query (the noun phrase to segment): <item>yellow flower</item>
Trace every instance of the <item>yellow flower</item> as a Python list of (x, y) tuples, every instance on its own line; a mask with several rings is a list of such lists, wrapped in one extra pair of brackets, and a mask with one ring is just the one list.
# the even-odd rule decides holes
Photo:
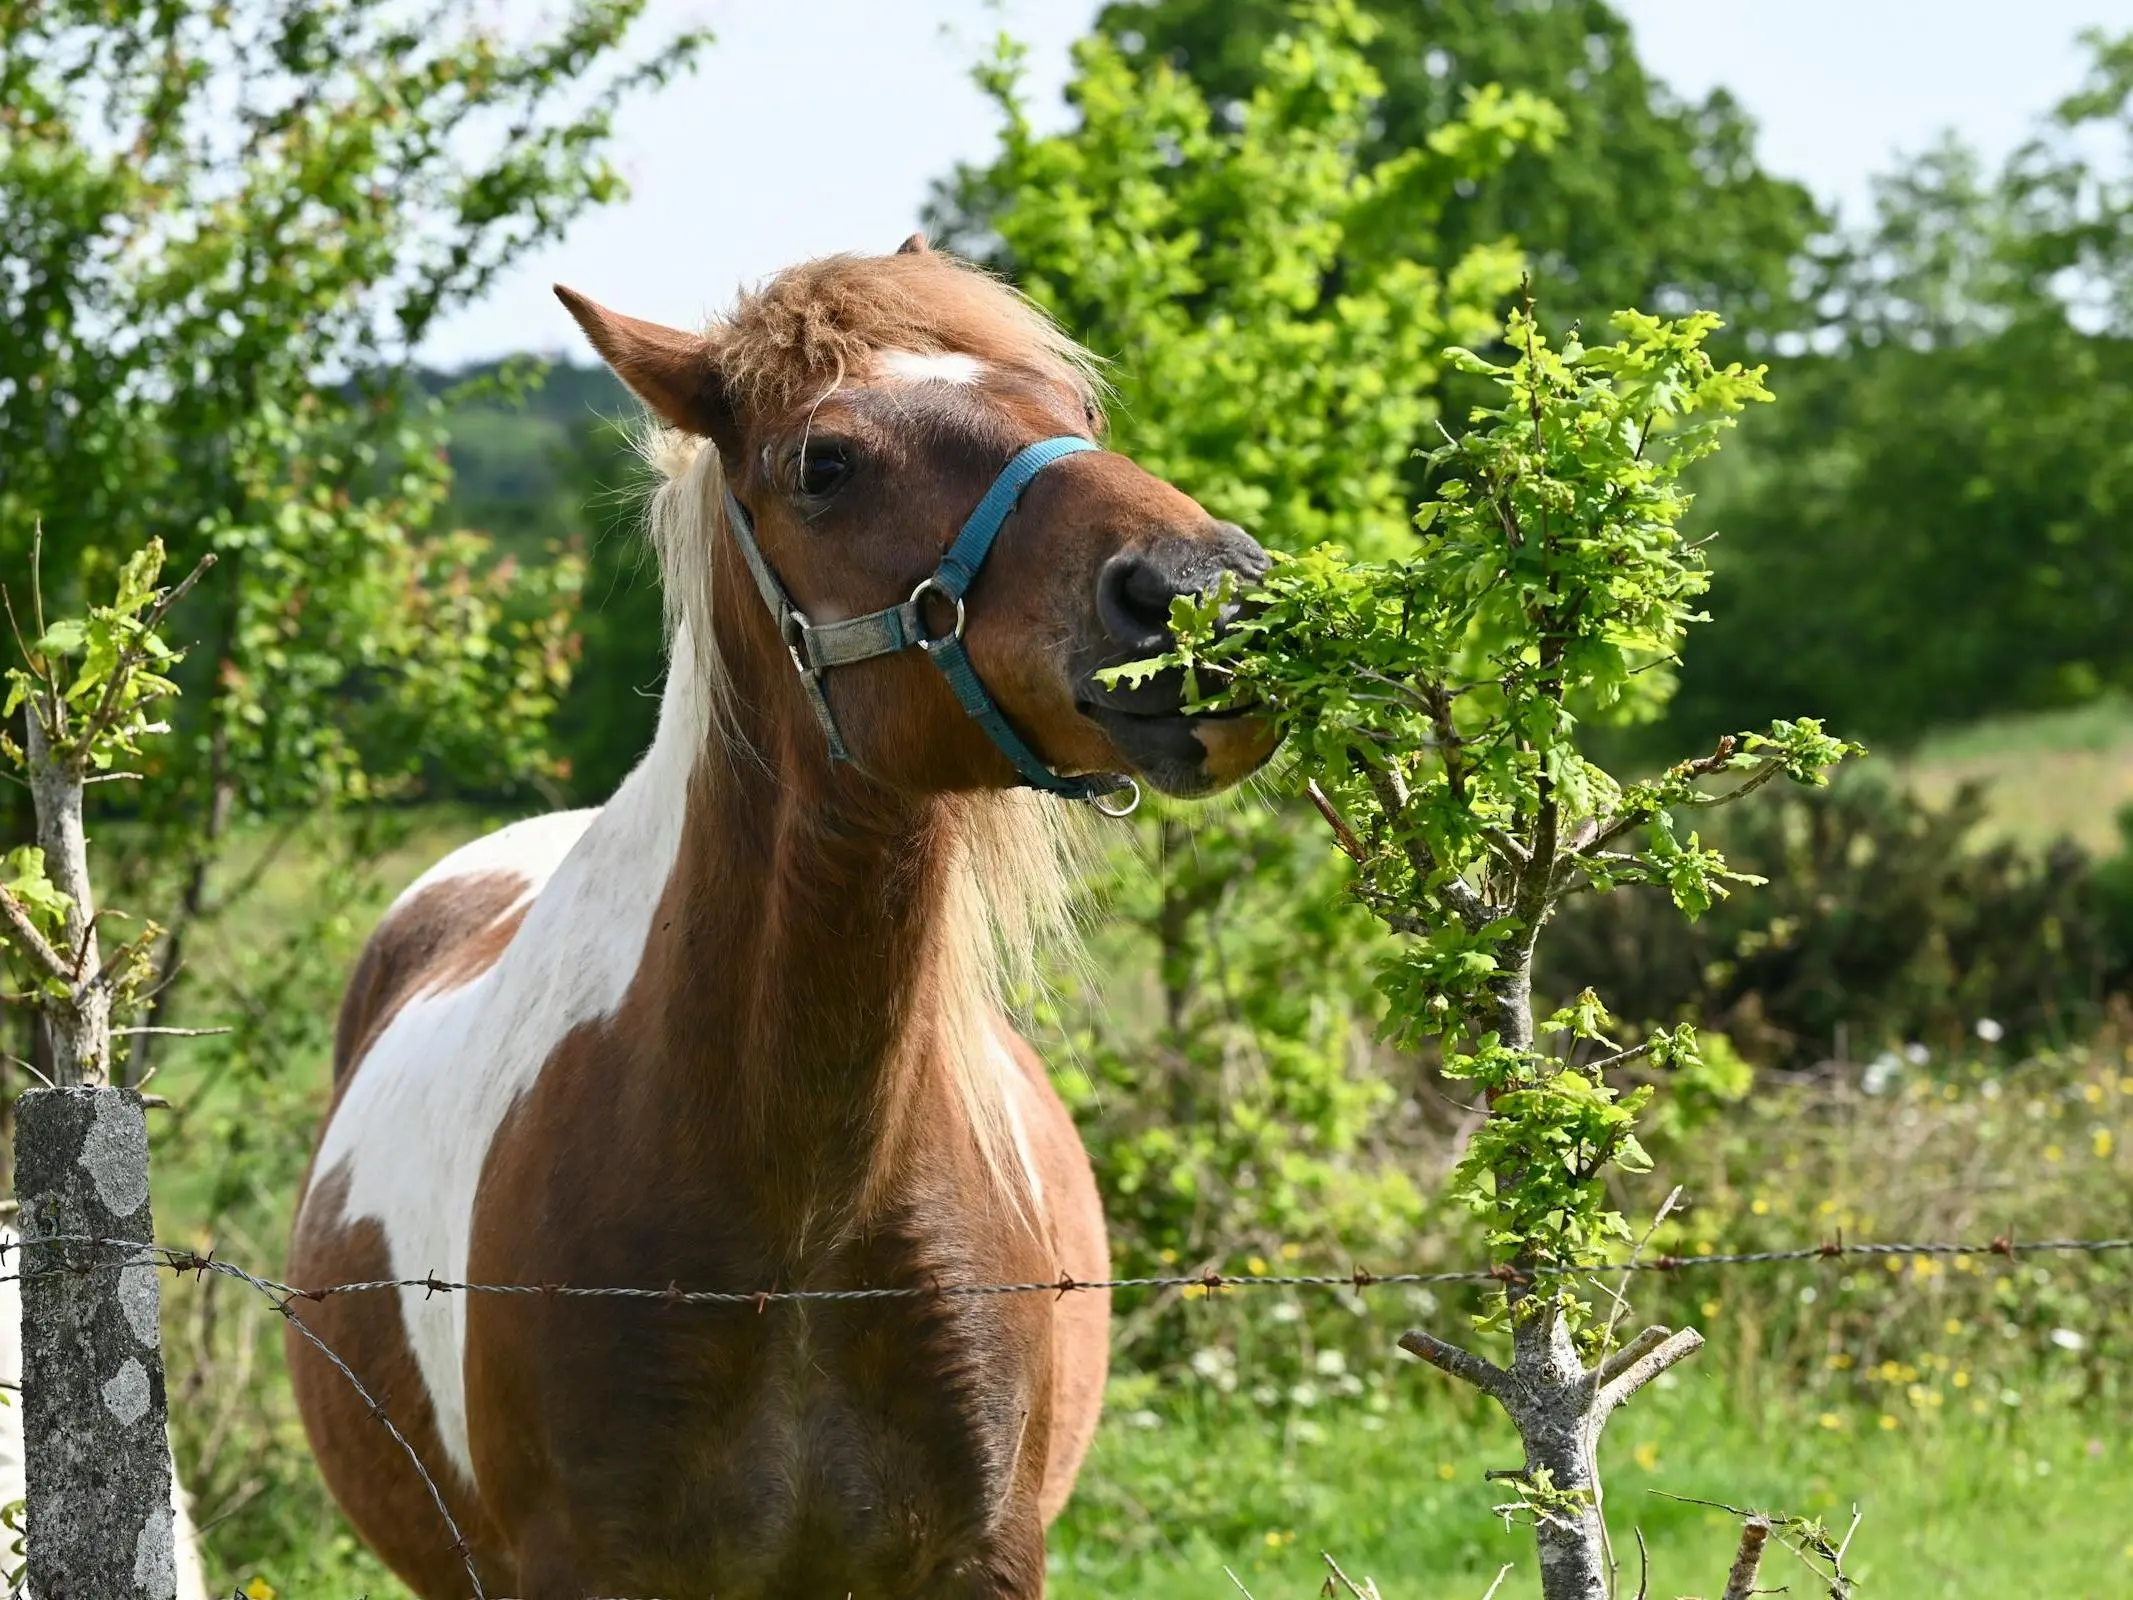
[(1708, 1318), (1716, 1317), (1722, 1309), (1721, 1302), (1717, 1300), (1707, 1300), (1701, 1303), (1700, 1310), (1703, 1317)]
[(1970, 1375), (1964, 1370), (1959, 1370), (1954, 1373), (1951, 1381), (1956, 1388), (1961, 1389), (1967, 1388), (1970, 1383)]
[(1279, 1253), (1284, 1261), (1294, 1261), (1300, 1258), (1302, 1254), (1302, 1247), (1298, 1244), (1291, 1242), (1282, 1244)]
[(1944, 1324), (1944, 1331), (1951, 1336), (1960, 1335), (1964, 1330), (1964, 1326), (1960, 1319), (1949, 1317)]
[(1756, 1215), (1766, 1215), (1770, 1210), (1770, 1204), (1766, 1198), (1758, 1197), (1751, 1203), (1751, 1211)]
[(1250, 1273), (1256, 1276), (1264, 1276), (1268, 1269), (1267, 1261), (1258, 1256), (1253, 1256), (1247, 1261), (1247, 1266)]
[(1819, 1415), (1819, 1423), (1822, 1428), (1829, 1430), (1840, 1430), (1844, 1424), (1844, 1419), (1839, 1414), (1832, 1412), (1825, 1412)]
[(2118, 1084), (2118, 1089), (2122, 1094), (2133, 1095), (2133, 1076), (2120, 1077)]
[(1886, 1269), (1892, 1273), (1901, 1273), (1903, 1269), (1903, 1258), (1891, 1255), (1885, 1258)]
[(1441, 1481), (1451, 1481), (1456, 1475), (1456, 1470), (1453, 1464), (1446, 1462), (1441, 1462), (1437, 1468), (1437, 1475)]
[(276, 1600), (277, 1591), (264, 1577), (255, 1575), (244, 1584), (239, 1592), (248, 1600)]
[(1941, 1271), (1940, 1263), (1936, 1259), (1926, 1256), (1913, 1257), (1913, 1271), (1915, 1276), (1922, 1278), (1937, 1276)]
[(2083, 1086), (2083, 1097), (2089, 1104), (2098, 1104), (2104, 1099), (2104, 1091), (2101, 1085), (2093, 1082)]
[(1891, 1414), (1885, 1413), (1879, 1417), (1879, 1426), (1885, 1431), (1895, 1430), (1900, 1426), (1898, 1418)]
[(1837, 1352), (1827, 1357), (1827, 1365), (1831, 1368), (1837, 1370), (1848, 1370), (1854, 1365), (1854, 1358), (1849, 1352)]
[(2045, 1147), (2043, 1154), (2048, 1163), (2059, 1163), (2063, 1158), (2064, 1152), (2058, 1144), (2050, 1144)]
[(2099, 1127), (2093, 1132), (2092, 1145), (2095, 1156), (2100, 1159), (2107, 1159), (2112, 1155), (2114, 1147), (2113, 1133), (2109, 1129)]
[(1264, 1542), (1269, 1549), (1277, 1550), (1295, 1541), (1296, 1535), (1292, 1530), (1269, 1530), (1264, 1536)]
[(1632, 1451), (1633, 1459), (1638, 1467), (1648, 1473), (1658, 1471), (1659, 1455), (1657, 1444), (1648, 1440), (1638, 1444)]

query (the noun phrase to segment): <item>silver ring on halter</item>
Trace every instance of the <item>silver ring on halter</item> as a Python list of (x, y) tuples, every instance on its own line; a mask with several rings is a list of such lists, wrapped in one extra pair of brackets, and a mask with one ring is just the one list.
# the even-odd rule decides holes
[(1116, 808), (1106, 803), (1111, 794), (1092, 796), (1089, 803), (1107, 817), (1124, 818), (1134, 813), (1141, 803), (1142, 792), (1136, 780), (1129, 776), (1125, 778), (1125, 788), (1130, 791), (1130, 796), (1123, 805)]
[(919, 583), (911, 593), (908, 603), (912, 605), (920, 626), (924, 626), (922, 598), (930, 591), (950, 601), (955, 609), (952, 629), (946, 634), (930, 637), (921, 637), (917, 642), (921, 649), (930, 653), (950, 638), (960, 640), (964, 634), (966, 618), (965, 598), (952, 592), (939, 580), (938, 575), (930, 575)]

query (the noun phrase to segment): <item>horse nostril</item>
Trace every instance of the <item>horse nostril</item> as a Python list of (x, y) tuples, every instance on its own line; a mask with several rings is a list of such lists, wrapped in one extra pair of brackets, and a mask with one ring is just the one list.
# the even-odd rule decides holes
[(1099, 618), (1107, 634), (1118, 643), (1138, 650), (1161, 646), (1168, 633), (1170, 603), (1175, 596), (1188, 591), (1180, 587), (1174, 577), (1141, 554), (1125, 553), (1112, 557), (1100, 571), (1096, 599)]

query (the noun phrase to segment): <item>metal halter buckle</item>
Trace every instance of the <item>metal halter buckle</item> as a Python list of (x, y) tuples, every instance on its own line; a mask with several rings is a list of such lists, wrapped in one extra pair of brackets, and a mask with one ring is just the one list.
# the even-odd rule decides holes
[(803, 642), (812, 625), (805, 614), (788, 603), (781, 630), (784, 644), (798, 672), (803, 676), (810, 676), (814, 670), (806, 659)]
[(1130, 796), (1122, 806), (1114, 807), (1105, 802), (1120, 791), (1090, 796), (1089, 803), (1107, 817), (1122, 818), (1129, 816), (1138, 809), (1142, 799), (1142, 791), (1137, 781), (1130, 776), (1124, 778), (1124, 789), (1130, 791)]
[(918, 647), (930, 654), (948, 639), (960, 640), (964, 634), (966, 619), (965, 598), (950, 591), (935, 574), (925, 578), (912, 590), (908, 603), (912, 605), (921, 629), (925, 626), (924, 610), (921, 601), (929, 591), (951, 602), (954, 609), (953, 626), (948, 633), (932, 637), (922, 636), (917, 640)]

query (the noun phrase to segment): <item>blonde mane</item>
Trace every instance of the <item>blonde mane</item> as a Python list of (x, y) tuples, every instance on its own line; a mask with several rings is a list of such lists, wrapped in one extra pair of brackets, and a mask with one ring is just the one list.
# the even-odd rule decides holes
[[(1065, 807), (1030, 790), (1002, 790), (942, 797), (950, 862), (942, 918), (941, 1006), (956, 1086), (986, 1163), (1024, 1217), (1038, 1185), (1009, 1100), (1017, 1067), (996, 1044), (994, 1018), (1041, 985), (1044, 961), (1073, 949), (1072, 895), (1083, 836)], [(1095, 362), (1025, 298), (978, 270), (933, 254), (882, 258), (830, 257), (783, 272), (710, 329), (729, 391), (747, 411), (779, 412), (833, 385), (884, 350), (963, 351), (983, 359), (1060, 364), (1094, 389)], [(648, 422), (639, 437), (639, 453), (657, 474), (644, 525), (660, 566), (671, 671), (688, 664), (706, 748), (727, 763), (762, 760), (748, 744), (734, 712), (732, 679), (712, 628), (714, 550), (728, 534), (720, 453), (701, 439)]]

